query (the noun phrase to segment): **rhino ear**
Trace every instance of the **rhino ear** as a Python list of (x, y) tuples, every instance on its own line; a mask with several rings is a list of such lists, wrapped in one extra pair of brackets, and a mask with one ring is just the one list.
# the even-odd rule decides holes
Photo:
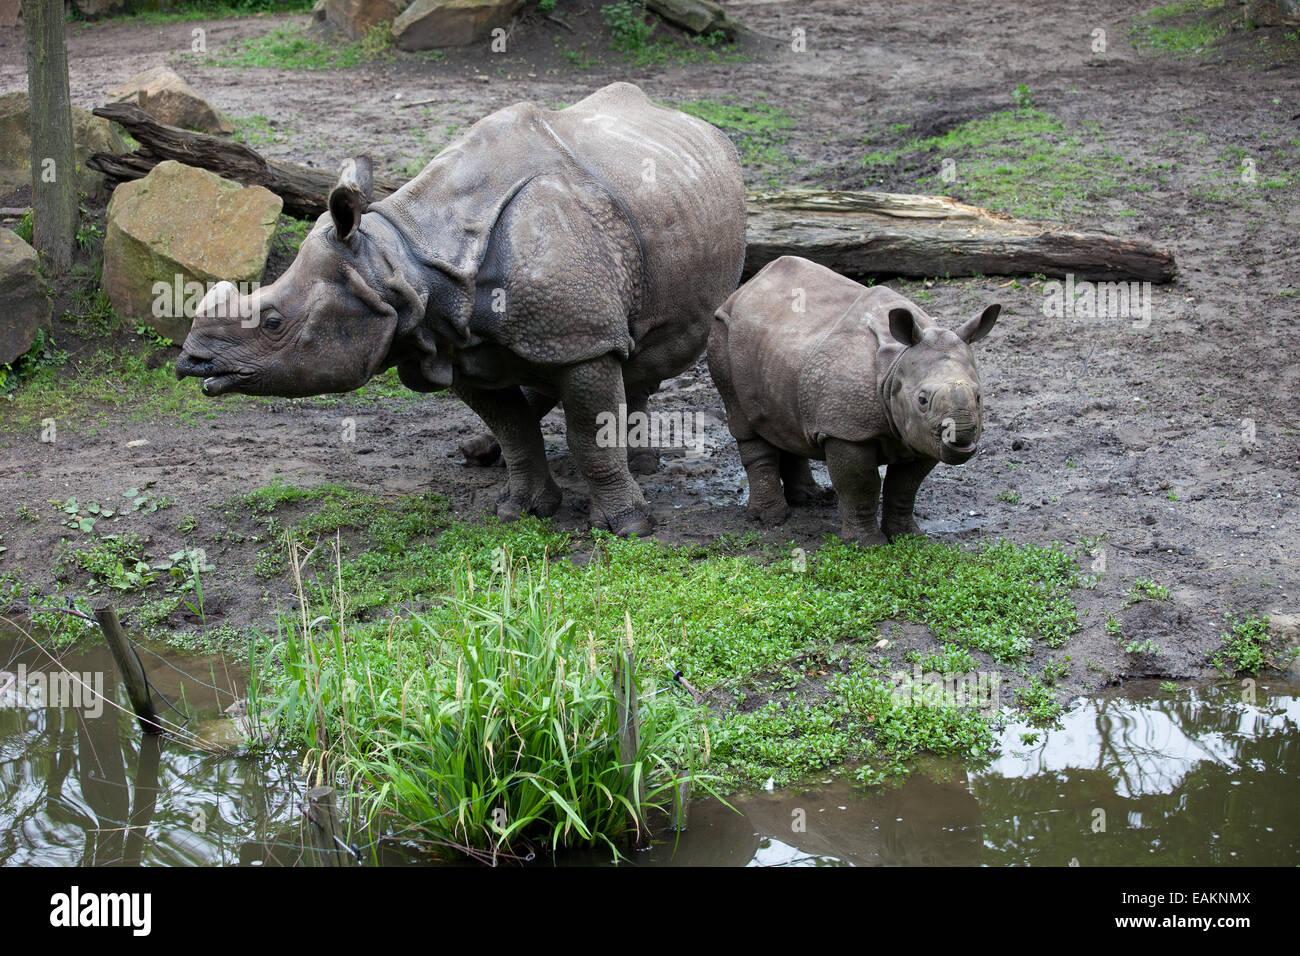
[(956, 333), (965, 343), (972, 344), (984, 338), (993, 328), (1000, 313), (1001, 306), (997, 303), (986, 308), (982, 314), (969, 320), (960, 327)]
[(369, 204), (373, 187), (373, 171), (372, 162), (368, 156), (359, 156), (343, 161), (338, 183), (330, 193), (328, 204), (337, 238), (345, 243), (354, 235), (367, 205)]
[(922, 330), (917, 324), (914, 314), (908, 308), (898, 307), (890, 310), (888, 315), (890, 331), (894, 338), (904, 345), (910, 347), (920, 342), (922, 335)]

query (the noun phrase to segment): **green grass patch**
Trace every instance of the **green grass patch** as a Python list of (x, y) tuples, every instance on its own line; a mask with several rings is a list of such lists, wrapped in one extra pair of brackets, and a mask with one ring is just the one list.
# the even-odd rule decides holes
[[(911, 707), (892, 699), (883, 661), (862, 656), (883, 621), (924, 623), (946, 646), (926, 667), (971, 668), (970, 650), (983, 650), (1001, 664), (1018, 670), (1037, 646), (1059, 647), (1079, 626), (1069, 592), (1078, 583), (1074, 556), (1057, 547), (1039, 548), (1002, 542), (970, 551), (916, 537), (865, 550), (830, 537), (816, 554), (799, 557), (781, 547), (747, 552), (748, 541), (723, 540), (709, 547), (669, 546), (596, 532), (579, 538), (532, 518), (513, 523), (449, 521), (440, 506), (401, 498), (386, 501), (332, 486), (304, 490), (279, 483), (236, 502), (266, 527), (268, 577), (290, 573), (270, 550), (286, 537), (317, 547), (304, 575), (305, 620), (346, 620), (348, 641), (380, 640), (410, 627), (405, 612), (390, 620), (381, 612), (414, 607), (422, 627), (444, 633), (457, 627), (463, 609), (448, 600), (459, 584), (489, 584), (514, 567), (545, 568), (546, 600), (575, 636), (604, 659), (629, 640), (648, 675), (679, 671), (707, 697), (740, 702), (757, 687), (762, 703), (758, 708), (726, 705), (713, 734), (719, 773), (736, 782), (756, 782), (771, 776), (784, 780), (847, 760), (869, 760), (863, 780), (894, 773), (918, 750), (972, 755), (988, 749), (991, 716), (962, 707)], [(817, 692), (781, 697), (767, 691), (798, 682), (806, 659), (843, 654), (849, 646), (854, 667), (833, 674)], [(330, 540), (337, 528), (353, 528), (336, 559)]]
[(262, 36), (241, 41), (233, 45), (229, 51), (209, 56), (205, 61), (207, 65), (244, 68), (268, 68), (311, 71), (349, 68), (364, 65), (391, 54), (392, 42), (388, 23), (382, 22), (373, 26), (362, 40), (343, 43), (329, 41), (309, 33), (301, 26), (287, 25), (277, 27)]
[(1181, 58), (1205, 53), (1217, 40), (1227, 33), (1228, 24), (1222, 0), (1183, 0), (1175, 3), (1157, 7), (1135, 16), (1130, 27), (1130, 33), (1135, 47), (1142, 51), (1175, 56)]
[[(1140, 189), (1143, 173), (1104, 146), (1101, 129), (1094, 124), (1073, 131), (1047, 111), (1028, 107), (998, 112), (966, 122), (943, 135), (914, 140), (893, 151), (868, 153), (862, 164), (873, 169), (900, 168), (905, 171), (919, 168), (929, 170), (915, 180), (923, 192), (939, 192), (1020, 217), (1069, 219), (1090, 204)], [(941, 174), (943, 160), (953, 160), (956, 180), (945, 183)]]
[[(223, 19), (270, 14), (306, 13), (311, 10), (314, 0), (183, 0), (176, 3), (158, 3), (159, 9), (142, 9), (108, 18), (114, 21), (128, 21), (146, 23), (166, 23), (197, 20)], [(81, 18), (75, 7), (69, 6), (69, 20), (76, 20)]]
[(724, 130), (733, 140), (744, 164), (752, 167), (789, 166), (790, 160), (785, 148), (789, 130), (794, 124), (793, 117), (783, 109), (763, 102), (744, 104), (733, 101), (724, 102), (701, 100), (676, 103), (676, 109), (704, 120)]

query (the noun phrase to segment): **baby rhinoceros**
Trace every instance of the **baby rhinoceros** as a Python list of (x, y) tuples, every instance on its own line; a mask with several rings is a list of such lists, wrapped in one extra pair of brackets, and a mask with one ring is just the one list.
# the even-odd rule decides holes
[[(982, 430), (980, 383), (970, 345), (988, 335), (1001, 308), (994, 304), (953, 332), (938, 325), (918, 307), (887, 287), (866, 287), (806, 259), (787, 256), (770, 262), (717, 309), (708, 344), (708, 361), (750, 482), (749, 516), (771, 525), (787, 518), (790, 505), (816, 500), (822, 494), (811, 474), (808, 459), (825, 460), (839, 504), (843, 539), (870, 546), (904, 534), (920, 534), (913, 512), (918, 487), (937, 463), (962, 464), (975, 453)], [(885, 465), (883, 512), (878, 519), (881, 465)]]

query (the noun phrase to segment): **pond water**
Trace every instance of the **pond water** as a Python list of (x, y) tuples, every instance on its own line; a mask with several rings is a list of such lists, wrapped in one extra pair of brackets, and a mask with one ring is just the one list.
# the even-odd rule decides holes
[[(707, 798), (691, 804), (688, 829), (631, 856), (633, 865), (1142, 865), (1295, 865), (1300, 862), (1300, 815), (1295, 812), (1300, 774), (1300, 684), (1263, 682), (1245, 688), (1237, 683), (1162, 691), (1153, 682), (1073, 703), (1061, 727), (1025, 742), (1029, 728), (1012, 724), (1001, 734), (1000, 754), (982, 767), (941, 760), (925, 760), (904, 784), (870, 790), (841, 778), (728, 798), (735, 810)], [(193, 717), (184, 725), (190, 741), (150, 739), (140, 734), (106, 647), (62, 656), (62, 664), (93, 686), (97, 678), (122, 710), (103, 705), (51, 706), (55, 666), (33, 646), (0, 636), (0, 669), (27, 678), (29, 697), (20, 700), (0, 675), (0, 865), (294, 865), (312, 862), (301, 806), (306, 781), (298, 762), (284, 757), (235, 755), (195, 744), (195, 737), (227, 747), (237, 738), (222, 710), (244, 691), (247, 671), (236, 663), (154, 649), (140, 654), (156, 690)], [(415, 849), (383, 843), (377, 860), (388, 865), (428, 862)], [(609, 857), (583, 854), (565, 858), (568, 863), (605, 863)]]

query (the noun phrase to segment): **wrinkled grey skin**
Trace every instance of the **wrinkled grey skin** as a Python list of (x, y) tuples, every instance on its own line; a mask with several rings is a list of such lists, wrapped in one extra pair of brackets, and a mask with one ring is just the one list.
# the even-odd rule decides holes
[(244, 298), (224, 283), (204, 299), (177, 365), (177, 376), (200, 376), (205, 394), (309, 395), (353, 390), (394, 365), (405, 385), (423, 392), (449, 387), (480, 415), (500, 444), (507, 464), (507, 487), (496, 508), (502, 518), (555, 514), (561, 495), (547, 464), (538, 418), (562, 401), (571, 452), (590, 487), (592, 522), (623, 534), (650, 530), (650, 511), (628, 467), (628, 448), (599, 448), (597, 413), (641, 410), (662, 381), (687, 369), (704, 349), (713, 312), (737, 285), (744, 255), (745, 198), (739, 161), (727, 137), (705, 122), (651, 103), (636, 86), (615, 82), (561, 112), (518, 103), (478, 122), (397, 193), (368, 206), (368, 164), (348, 168), (290, 269), (277, 282)]
[[(954, 332), (941, 327), (915, 305), (886, 287), (868, 288), (805, 259), (786, 256), (769, 263), (718, 309), (708, 343), (709, 368), (722, 397), (750, 484), (749, 515), (765, 524), (781, 523), (789, 514), (789, 506), (819, 499), (822, 494), (810, 472), (808, 459), (826, 460), (841, 515), (841, 538), (872, 546), (903, 534), (921, 534), (913, 513), (918, 486), (937, 463), (962, 464), (976, 452), (982, 428), (982, 402), (978, 375), (971, 346), (993, 328), (1001, 306), (993, 305)], [(886, 468), (881, 503), (880, 465)]]

